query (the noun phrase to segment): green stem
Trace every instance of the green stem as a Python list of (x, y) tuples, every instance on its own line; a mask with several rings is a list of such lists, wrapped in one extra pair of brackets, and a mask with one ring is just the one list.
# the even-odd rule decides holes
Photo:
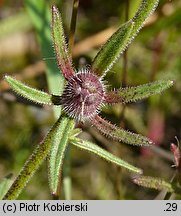
[[(65, 161), (63, 167), (63, 181), (64, 197), (66, 200), (70, 200), (71, 198), (72, 184), (70, 174), (71, 166), (71, 162), (70, 147), (69, 147), (66, 152), (64, 160)], [(75, 33), (77, 17), (78, 8), (79, 4), (79, 0), (74, 0), (73, 3), (72, 14), (70, 27), (69, 38), (69, 49), (70, 55), (72, 55), (72, 51), (74, 43)]]
[[(125, 87), (127, 86), (127, 71), (128, 59), (127, 57), (128, 47), (123, 54), (123, 73), (122, 86)], [(129, 0), (126, 1), (125, 18), (125, 22), (127, 22), (129, 18)]]
[(73, 3), (72, 15), (71, 20), (70, 28), (69, 39), (69, 49), (70, 53), (72, 53), (73, 45), (74, 45), (75, 33), (76, 26), (77, 16), (78, 8), (79, 4), (79, 0), (74, 0)]
[[(126, 87), (127, 85), (128, 68), (128, 48), (130, 47), (128, 47), (123, 54), (123, 72), (122, 83), (122, 87)], [(124, 121), (125, 112), (126, 108), (126, 104), (121, 105), (123, 106), (123, 107), (120, 117), (120, 124), (123, 128), (125, 126)], [(129, 18), (129, 0), (127, 0), (125, 3), (125, 22), (127, 22)]]
[(26, 162), (24, 166), (15, 180), (6, 194), (3, 198), (3, 200), (13, 200), (17, 198), (24, 188), (31, 178), (35, 172), (39, 167), (47, 156), (50, 150), (52, 144), (52, 140), (55, 139), (57, 132), (58, 132), (61, 120), (61, 118), (59, 118), (47, 135), (43, 142), (38, 145), (35, 149), (32, 154)]

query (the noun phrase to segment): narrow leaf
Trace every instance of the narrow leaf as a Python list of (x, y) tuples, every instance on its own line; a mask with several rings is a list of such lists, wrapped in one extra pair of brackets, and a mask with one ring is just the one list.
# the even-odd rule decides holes
[(6, 177), (2, 180), (0, 182), (0, 200), (1, 200), (8, 190), (12, 183), (13, 182), (11, 178), (12, 175), (10, 173), (10, 175)]
[(155, 9), (157, 7), (159, 0), (142, 0), (142, 1), (134, 17), (128, 22), (122, 25), (103, 46), (95, 58), (92, 65), (92, 70), (97, 74), (100, 76), (105, 75), (106, 72), (111, 69), (111, 68), (119, 56), (126, 48), (131, 42), (143, 26), (145, 21)]
[(167, 192), (174, 192), (174, 190), (172, 186), (169, 182), (167, 182), (160, 178), (158, 178), (147, 176), (139, 176), (134, 178), (133, 177), (133, 182), (138, 185), (145, 187), (154, 189), (159, 190), (167, 190)]
[(24, 188), (31, 178), (35, 172), (39, 167), (47, 156), (50, 151), (51, 147), (55, 141), (56, 142), (57, 142), (58, 136), (56, 136), (60, 134), (60, 129), (61, 123), (64, 118), (62, 120), (61, 116), (56, 123), (54, 125), (45, 138), (44, 141), (39, 144), (35, 149), (32, 154), (26, 162), (24, 166), (15, 180), (6, 194), (3, 198), (5, 200), (13, 200), (17, 198)]
[(103, 119), (97, 115), (97, 116), (93, 117), (95, 118), (91, 120), (91, 122), (100, 132), (109, 137), (115, 140), (124, 142), (125, 143), (135, 145), (145, 146), (149, 146), (154, 143), (151, 140), (144, 136), (127, 131), (114, 125), (113, 125), (107, 121)]
[(62, 172), (62, 166), (65, 153), (66, 149), (67, 149), (68, 141), (70, 134), (74, 127), (75, 121), (68, 118), (63, 118), (59, 127), (59, 130), (56, 135), (57, 135), (57, 137), (53, 143), (50, 151), (48, 163), (49, 177), (49, 183), (51, 192), (54, 196), (58, 196), (58, 195), (60, 192), (60, 183)]
[[(57, 66), (57, 63), (56, 58), (51, 58), (55, 56), (54, 50), (52, 46), (51, 24), (51, 12), (50, 8), (49, 1), (39, 0), (41, 1), (33, 0), (25, 0), (23, 1), (24, 3), (26, 8), (30, 19), (36, 31), (39, 44), (41, 49), (42, 55), (42, 56), (45, 60), (46, 66), (46, 77), (48, 85), (48, 88), (50, 93), (55, 95), (59, 95), (63, 92), (64, 86), (64, 78), (62, 74)], [(57, 107), (53, 107), (55, 117), (58, 119), (60, 115), (61, 111), (61, 106)]]
[(130, 36), (130, 34), (132, 31), (134, 25), (135, 24), (131, 21), (122, 25), (110, 38), (103, 46), (93, 61), (92, 67), (92, 71), (98, 75), (101, 76), (105, 75), (106, 72), (110, 70), (113, 65), (120, 55), (126, 48), (127, 47)]
[(68, 79), (74, 74), (74, 71), (72, 67), (72, 60), (69, 54), (68, 48), (66, 43), (65, 38), (62, 21), (61, 17), (58, 10), (55, 6), (52, 6), (52, 31), (54, 46), (57, 58), (58, 64), (58, 65), (60, 69), (64, 75), (65, 78)]
[(117, 157), (103, 149), (96, 145), (88, 141), (85, 141), (81, 139), (72, 139), (70, 143), (80, 148), (93, 153), (98, 156), (101, 157), (106, 160), (117, 165), (127, 169), (128, 170), (132, 172), (141, 173), (142, 173), (142, 170), (138, 168), (133, 166), (125, 161)]
[(44, 92), (30, 87), (15, 79), (9, 76), (5, 76), (5, 79), (14, 91), (18, 94), (27, 99), (40, 104), (46, 104), (51, 105), (52, 103), (52, 96), (47, 93)]
[(132, 19), (135, 24), (134, 25), (132, 31), (130, 35), (131, 39), (132, 39), (136, 36), (139, 31), (143, 26), (146, 19), (153, 13), (157, 6), (159, 2), (159, 0), (142, 0), (142, 1), (135, 15)]
[(110, 103), (118, 103), (122, 102), (123, 103), (134, 102), (138, 100), (141, 100), (148, 97), (152, 95), (158, 94), (162, 92), (173, 85), (173, 81), (167, 80), (163, 81), (158, 81), (142, 85), (135, 87), (131, 87), (121, 88), (115, 91), (109, 92), (108, 92), (106, 97), (105, 98), (105, 102)]

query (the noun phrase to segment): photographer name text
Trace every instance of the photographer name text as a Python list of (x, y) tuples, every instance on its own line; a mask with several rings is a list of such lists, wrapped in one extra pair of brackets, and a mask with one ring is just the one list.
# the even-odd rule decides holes
[(17, 203), (13, 202), (10, 203), (8, 202), (3, 204), (3, 212), (5, 213), (9, 213), (9, 212), (13, 213), (18, 212), (56, 212), (86, 212), (88, 211), (88, 207), (87, 203), (83, 203), (81, 202), (77, 204), (69, 204), (62, 202), (45, 202), (41, 204), (36, 204), (35, 202), (30, 204), (25, 202), (21, 202)]

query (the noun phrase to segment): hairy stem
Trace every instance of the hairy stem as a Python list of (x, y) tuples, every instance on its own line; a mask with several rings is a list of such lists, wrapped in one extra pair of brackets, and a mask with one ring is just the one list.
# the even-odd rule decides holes
[[(66, 152), (65, 157), (65, 162), (63, 166), (63, 185), (64, 197), (66, 200), (70, 200), (72, 195), (72, 184), (70, 174), (71, 166), (71, 162), (70, 147), (69, 147)], [(79, 0), (74, 0), (73, 3), (72, 14), (70, 27), (69, 40), (69, 48), (70, 56), (72, 56), (72, 51), (74, 43), (75, 35), (76, 26), (77, 16), (78, 8), (79, 4)]]
[(26, 162), (24, 166), (15, 180), (6, 194), (3, 198), (3, 200), (13, 200), (17, 198), (24, 188), (31, 178), (35, 172), (39, 167), (47, 156), (50, 150), (52, 144), (52, 140), (55, 139), (56, 135), (59, 130), (59, 126), (61, 121), (61, 118), (59, 118), (57, 122), (54, 125), (42, 143), (39, 144), (35, 149), (32, 154)]

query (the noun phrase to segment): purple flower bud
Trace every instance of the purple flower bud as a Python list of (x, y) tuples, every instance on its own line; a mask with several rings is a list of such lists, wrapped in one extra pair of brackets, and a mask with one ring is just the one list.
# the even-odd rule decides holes
[(93, 117), (98, 113), (103, 101), (105, 92), (104, 91), (104, 85), (101, 80), (100, 78), (93, 74), (88, 71), (81, 71), (73, 76), (69, 79), (67, 84), (61, 97), (61, 104), (63, 104), (64, 110), (68, 115), (81, 121), (84, 121)]

